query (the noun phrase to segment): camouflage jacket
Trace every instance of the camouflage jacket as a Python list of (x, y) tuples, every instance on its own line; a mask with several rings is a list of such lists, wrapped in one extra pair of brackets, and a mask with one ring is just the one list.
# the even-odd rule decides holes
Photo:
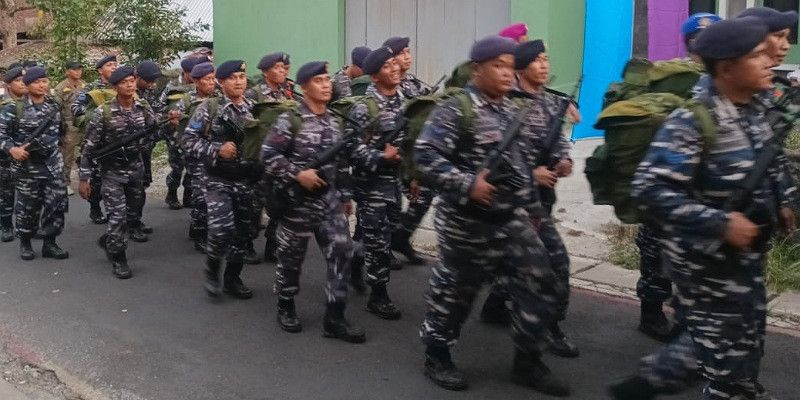
[(165, 111), (165, 105), (167, 104), (161, 102), (161, 97), (162, 93), (158, 92), (157, 88), (149, 88), (147, 89), (137, 89), (137, 94), (139, 98), (146, 100), (156, 115), (161, 115)]
[(427, 90), (424, 87), (422, 82), (412, 74), (408, 73), (402, 78), (400, 85), (400, 90), (405, 98), (411, 98), (426, 94), (427, 94)]
[(88, 94), (91, 90), (98, 89), (103, 89), (111, 87), (106, 83), (99, 79), (97, 81), (87, 84), (74, 100), (70, 106), (72, 112), (73, 118), (77, 118), (82, 116), (86, 113), (87, 107), (91, 99)]
[(562, 106), (562, 99), (557, 95), (544, 91), (539, 93), (527, 93), (525, 97), (520, 97), (515, 101), (519, 102), (520, 106), (528, 109), (523, 130), (524, 146), (524, 153), (530, 164), (535, 167), (545, 164), (547, 158), (553, 160), (570, 159), (571, 144), (568, 138), (561, 133), (559, 139), (554, 145), (549, 155), (544, 155), (547, 137), (551, 126), (559, 116), (557, 114)]
[[(29, 159), (17, 164), (16, 170), (30, 175), (44, 178), (63, 175), (64, 162), (59, 147), (60, 140), (65, 133), (62, 129), (61, 116), (58, 104), (51, 97), (46, 97), (44, 102), (40, 104), (35, 104), (26, 96), (21, 99), (22, 107), (20, 116), (18, 119), (18, 103), (13, 101), (7, 103), (0, 108), (0, 148), (8, 155), (11, 148), (31, 143), (28, 148)], [(36, 137), (31, 137), (32, 133), (52, 115), (51, 123)]]
[[(773, 133), (765, 118), (765, 108), (756, 95), (747, 105), (738, 106), (720, 95), (713, 84), (694, 97), (709, 109), (717, 127), (715, 138), (707, 152), (693, 113), (686, 109), (678, 109), (671, 114), (657, 133), (645, 158), (639, 166), (632, 182), (633, 195), (638, 201), (643, 212), (663, 226), (666, 240), (675, 248), (695, 254), (705, 254), (719, 260), (726, 259), (721, 249), (728, 218), (722, 209), (724, 204), (754, 167), (755, 161), (767, 142), (771, 140)], [(797, 194), (785, 167), (785, 159), (782, 155), (773, 161), (766, 177), (751, 198), (754, 213), (768, 216), (765, 224), (775, 226), (778, 206), (786, 206), (796, 201)]]
[[(468, 133), (459, 131), (460, 120), (463, 116), (457, 99), (449, 99), (437, 107), (430, 116), (415, 144), (414, 159), (417, 168), (437, 191), (448, 208), (465, 208), (471, 202), (469, 194), (478, 173), (489, 152), (497, 147), (503, 139), (504, 132), (519, 111), (517, 106), (510, 98), (505, 98), (499, 103), (492, 102), (472, 85), (465, 87), (471, 99), (474, 117)], [(528, 208), (533, 197), (532, 188), (531, 168), (527, 161), (523, 159), (518, 145), (511, 145), (506, 155), (516, 173), (524, 182), (521, 187), (516, 189), (501, 183), (497, 185), (498, 189), (495, 199), (487, 215), (512, 215), (517, 208)]]
[(58, 101), (61, 106), (62, 117), (68, 128), (74, 127), (74, 119), (71, 106), (75, 101), (82, 90), (86, 87), (86, 83), (82, 80), (79, 81), (77, 85), (72, 85), (68, 79), (65, 79), (54, 88), (54, 96)]
[[(91, 154), (95, 151), (111, 143), (122, 140), (127, 137), (141, 132), (156, 123), (156, 116), (145, 100), (135, 99), (132, 108), (126, 110), (120, 106), (116, 98), (109, 102), (96, 109), (87, 125), (79, 172), (80, 180), (84, 181), (90, 178), (93, 165)], [(127, 182), (143, 178), (144, 167), (141, 157), (142, 150), (151, 145), (152, 139), (144, 137), (128, 146), (124, 151), (101, 162), (100, 167), (104, 177), (121, 182)]]
[(332, 97), (331, 102), (341, 98), (351, 96), (352, 92), (351, 87), (352, 81), (346, 73), (348, 66), (345, 66), (331, 76), (332, 86)]
[[(300, 128), (296, 133), (292, 133), (292, 124), (293, 112), (287, 112), (280, 116), (272, 127), (262, 147), (262, 156), (266, 175), (277, 178), (279, 188), (295, 184), (298, 173), (307, 168), (309, 161), (341, 140), (342, 134), (339, 120), (329, 112), (322, 115), (313, 114), (305, 104), (301, 104), (297, 112), (301, 122)], [(324, 196), (310, 196), (298, 207), (316, 214), (324, 213), (335, 200), (349, 201), (351, 197), (349, 189), (349, 155), (347, 149), (343, 149), (333, 162), (318, 168), (318, 174), (327, 183)]]
[(262, 82), (245, 91), (245, 96), (255, 102), (274, 101), (279, 101), (291, 99), (291, 97), (286, 93), (291, 89), (288, 84), (284, 84), (279, 87), (279, 90), (273, 90), (266, 82)]

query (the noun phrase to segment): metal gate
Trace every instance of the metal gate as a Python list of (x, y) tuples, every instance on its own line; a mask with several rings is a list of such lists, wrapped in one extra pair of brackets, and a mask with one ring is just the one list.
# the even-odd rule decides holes
[(346, 0), (346, 32), (347, 58), (349, 63), (349, 52), (352, 47), (366, 45), (373, 49), (381, 45), (384, 40), (392, 36), (409, 36), (411, 40), (411, 49), (415, 60), (411, 71), (421, 79), (431, 84), (444, 74), (449, 74), (456, 65), (467, 59), (469, 49), (475, 40), (487, 35), (496, 33), (509, 23), (509, 0)]

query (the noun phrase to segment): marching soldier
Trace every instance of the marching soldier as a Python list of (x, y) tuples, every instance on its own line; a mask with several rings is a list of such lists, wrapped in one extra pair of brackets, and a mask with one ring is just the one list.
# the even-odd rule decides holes
[(315, 237), (327, 262), (327, 278), (326, 291), (327, 305), (323, 327), (324, 335), (355, 343), (365, 342), (365, 334), (362, 329), (351, 326), (344, 317), (347, 289), (348, 268), (353, 249), (347, 217), (353, 210), (347, 186), (349, 172), (348, 157), (344, 150), (328, 164), (313, 169), (308, 167), (310, 156), (321, 153), (343, 139), (338, 119), (327, 110), (326, 105), (331, 98), (332, 86), (325, 62), (311, 62), (301, 67), (297, 74), (297, 82), (303, 89), (303, 101), (298, 110), (285, 113), (279, 117), (265, 141), (262, 151), (266, 174), (277, 180), (276, 186), (282, 190), (300, 187), (303, 194), (298, 198), (288, 199), (289, 206), (279, 222), (275, 289), (278, 295), (278, 324), (288, 332), (300, 332), (302, 326), (295, 310), (294, 298), (299, 291), (300, 272), (310, 237)]
[(291, 91), (291, 81), (287, 79), (290, 62), (290, 56), (282, 52), (278, 52), (266, 55), (259, 62), (258, 67), (262, 72), (263, 81), (254, 87), (249, 89), (246, 94), (248, 98), (256, 102), (273, 101), (278, 101), (292, 98)]
[[(98, 80), (85, 86), (70, 107), (74, 118), (84, 117), (88, 106), (91, 99), (87, 93), (95, 89), (103, 89), (109, 87), (109, 78), (118, 66), (116, 55), (107, 55), (96, 62), (95, 67), (98, 73)], [(91, 185), (91, 196), (87, 199), (90, 204), (90, 220), (96, 224), (106, 224), (107, 218), (103, 215), (100, 205), (102, 198), (101, 180), (99, 168), (95, 166), (89, 181)], [(84, 118), (91, 118), (89, 115)]]
[(352, 80), (364, 75), (362, 68), (363, 60), (371, 51), (369, 47), (360, 46), (354, 48), (351, 52), (351, 64), (344, 66), (338, 71), (332, 75), (333, 93), (331, 102), (341, 98), (353, 95), (351, 89)]
[[(261, 176), (261, 167), (243, 161), (237, 153), (237, 145), (231, 139), (229, 129), (223, 119), (239, 126), (253, 118), (251, 111), (254, 103), (244, 96), (247, 84), (246, 67), (242, 60), (230, 60), (221, 64), (215, 73), (223, 93), (222, 97), (208, 99), (198, 106), (191, 118), (183, 136), (183, 147), (187, 154), (204, 163), (208, 177), (206, 189), (206, 201), (208, 212), (208, 234), (205, 289), (209, 296), (215, 297), (224, 292), (241, 299), (252, 298), (253, 291), (244, 285), (240, 277), (243, 266), (243, 258), (253, 235), (255, 200), (254, 186)], [(226, 260), (222, 285), (220, 279), (223, 256)]]
[[(5, 152), (0, 152), (0, 241), (5, 242), (11, 242), (14, 238), (14, 232), (13, 219), (15, 196), (16, 179), (11, 157)], [(6, 92), (2, 104), (10, 104), (23, 98), (27, 92), (27, 88), (23, 81), (23, 69), (22, 66), (11, 68), (4, 75), (4, 80)]]
[[(687, 327), (680, 337), (657, 353), (643, 360), (638, 374), (612, 386), (609, 391), (617, 399), (651, 399), (683, 388), (699, 373), (705, 380), (703, 399), (755, 398), (759, 392), (757, 380), (764, 348), (766, 316), (766, 293), (763, 270), (771, 233), (778, 228), (793, 230), (795, 221), (789, 206), (796, 201), (796, 189), (787, 185), (786, 171), (780, 157), (766, 161), (759, 156), (772, 142), (773, 132), (766, 118), (760, 93), (772, 87), (772, 64), (767, 43), (768, 27), (756, 17), (743, 17), (710, 25), (697, 39), (693, 50), (702, 59), (711, 78), (711, 85), (693, 99), (708, 111), (716, 126), (713, 142), (698, 129), (697, 110), (681, 109), (673, 112), (656, 135), (648, 153), (638, 168), (633, 184), (633, 194), (643, 211), (664, 227), (662, 257), (677, 290), (676, 297)], [(743, 181), (762, 165), (768, 167), (764, 177), (746, 198), (748, 215), (725, 206), (729, 199), (735, 196)]]
[(22, 79), (27, 88), (27, 94), (19, 100), (5, 105), (0, 113), (0, 148), (14, 160), (16, 175), (16, 193), (15, 216), (16, 234), (20, 241), (20, 256), (22, 260), (31, 260), (35, 258), (35, 253), (32, 248), (31, 239), (40, 227), (44, 241), (42, 249), (42, 258), (67, 259), (69, 254), (57, 245), (55, 239), (64, 229), (64, 215), (68, 207), (64, 171), (63, 158), (59, 148), (59, 143), (63, 137), (59, 105), (50, 96), (49, 80), (43, 67), (32, 67), (22, 72)]
[[(439, 189), (440, 201), (437, 205), (436, 228), (439, 239), (439, 261), (434, 268), (427, 297), (428, 310), (421, 328), (421, 337), (426, 346), (425, 374), (436, 384), (450, 390), (463, 390), (468, 386), (465, 376), (453, 363), (449, 348), (455, 344), (476, 294), (489, 277), (502, 286), (512, 299), (512, 336), (516, 347), (512, 375), (513, 381), (550, 395), (567, 396), (571, 393), (568, 385), (555, 377), (540, 358), (549, 341), (548, 327), (555, 316), (557, 304), (563, 289), (549, 264), (547, 253), (526, 210), (530, 203), (533, 187), (529, 165), (522, 161), (515, 144), (508, 149), (510, 166), (518, 176), (516, 185), (502, 181), (491, 184), (486, 179), (489, 171), (480, 169), (490, 151), (497, 148), (518, 110), (507, 96), (513, 85), (515, 43), (507, 38), (490, 36), (474, 43), (471, 52), (473, 79), (466, 87), (468, 99), (449, 99), (433, 112), (415, 145), (415, 164), (422, 174)], [(465, 103), (472, 108), (472, 120), (467, 131), (462, 131)]]
[(136, 220), (143, 201), (143, 182), (145, 172), (141, 154), (144, 148), (149, 145), (150, 138), (144, 137), (119, 149), (119, 151), (100, 160), (93, 159), (97, 150), (153, 128), (156, 122), (154, 111), (145, 100), (136, 97), (136, 84), (135, 69), (130, 66), (123, 66), (115, 70), (109, 78), (108, 83), (112, 85), (117, 94), (115, 98), (97, 108), (87, 126), (84, 146), (81, 157), (79, 194), (86, 199), (90, 198), (93, 190), (89, 182), (94, 164), (98, 165), (102, 182), (102, 197), (108, 213), (108, 224), (106, 233), (98, 239), (98, 243), (105, 251), (112, 264), (112, 272), (118, 279), (127, 279), (133, 276), (126, 257), (128, 222)]
[(62, 151), (64, 162), (65, 177), (67, 185), (68, 195), (74, 194), (71, 184), (71, 172), (76, 163), (76, 149), (77, 145), (81, 140), (80, 133), (75, 125), (75, 120), (70, 106), (74, 102), (78, 95), (86, 87), (86, 82), (82, 80), (83, 68), (82, 64), (76, 61), (70, 61), (65, 64), (65, 70), (66, 78), (55, 87), (54, 94), (61, 106), (62, 117), (66, 128), (66, 132), (62, 146)]

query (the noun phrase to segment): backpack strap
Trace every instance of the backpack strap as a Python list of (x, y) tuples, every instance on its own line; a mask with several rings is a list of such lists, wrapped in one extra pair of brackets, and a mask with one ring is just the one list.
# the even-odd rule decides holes
[(215, 96), (208, 99), (208, 105), (209, 121), (205, 128), (204, 135), (205, 137), (209, 137), (209, 133), (212, 124), (214, 120), (217, 116), (219, 111), (219, 98)]
[(702, 157), (706, 157), (716, 142), (716, 137), (717, 133), (716, 128), (716, 124), (708, 108), (703, 104), (694, 100), (690, 100), (686, 106), (693, 114), (699, 128), (699, 132), (701, 136), (702, 144)]
[(459, 109), (461, 111), (462, 117), (458, 119), (457, 127), (460, 134), (465, 135), (471, 131), (475, 115), (472, 105), (471, 97), (467, 91), (459, 91), (452, 96), (457, 100)]
[(380, 112), (380, 107), (379, 107), (376, 99), (371, 96), (365, 96), (363, 102), (367, 106), (368, 114), (370, 118), (374, 118), (378, 116)]

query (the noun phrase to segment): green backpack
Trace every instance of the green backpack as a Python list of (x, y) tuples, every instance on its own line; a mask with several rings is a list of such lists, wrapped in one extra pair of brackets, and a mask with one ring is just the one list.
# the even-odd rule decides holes
[(368, 87), (372, 83), (370, 75), (363, 75), (356, 78), (351, 81), (351, 96), (364, 96)]
[(106, 88), (94, 89), (86, 93), (90, 101), (87, 104), (85, 114), (75, 119), (75, 125), (79, 130), (83, 134), (96, 109), (102, 105), (112, 100), (116, 97), (116, 92), (114, 89)]
[(449, 78), (445, 83), (445, 88), (449, 88), (453, 87), (458, 88), (464, 88), (471, 78), (472, 71), (472, 67), (471, 62), (467, 61), (460, 64), (455, 67)]
[(652, 62), (643, 58), (633, 58), (624, 66), (622, 82), (611, 83), (604, 96), (602, 105), (604, 109), (614, 102), (630, 99), (644, 93), (671, 93), (685, 99), (692, 98), (692, 89), (704, 72), (704, 67), (697, 63), (681, 59)]

